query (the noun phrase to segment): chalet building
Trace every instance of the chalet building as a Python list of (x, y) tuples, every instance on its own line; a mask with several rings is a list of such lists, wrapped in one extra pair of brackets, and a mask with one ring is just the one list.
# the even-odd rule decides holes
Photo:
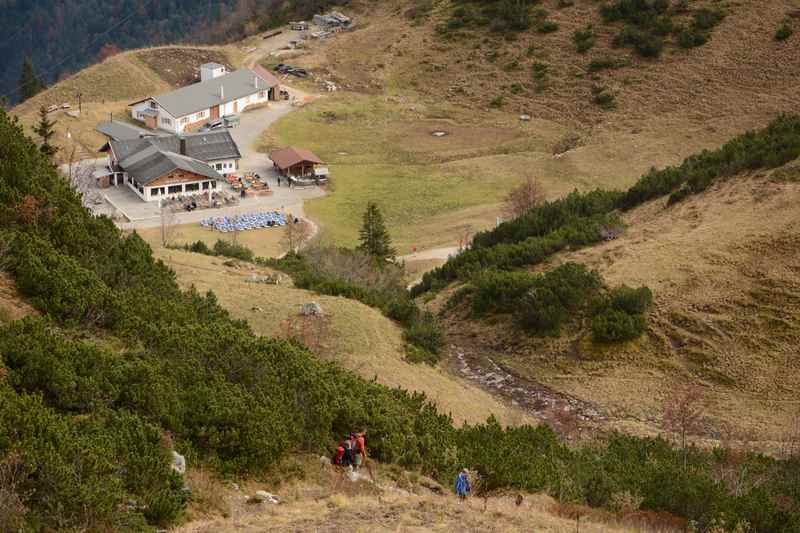
[(282, 175), (290, 178), (299, 179), (307, 178), (326, 179), (328, 174), (328, 170), (323, 161), (317, 156), (307, 149), (289, 147), (272, 151), (269, 156), (273, 163), (274, 168)]
[(242, 69), (229, 73), (224, 66), (214, 63), (201, 65), (201, 81), (197, 83), (157, 96), (152, 96), (130, 104), (132, 118), (143, 123), (152, 130), (160, 129), (176, 133), (180, 133), (212, 120), (241, 112), (251, 106), (277, 100), (279, 96), (279, 81), (271, 72), (259, 66), (252, 69)]
[(165, 197), (178, 196), (216, 190), (218, 180), (222, 179), (220, 172), (237, 170), (241, 155), (229, 132), (225, 129), (208, 132), (180, 135), (167, 135), (143, 137), (126, 140), (109, 140), (106, 146), (113, 178), (109, 185), (127, 185), (144, 201), (155, 201)]

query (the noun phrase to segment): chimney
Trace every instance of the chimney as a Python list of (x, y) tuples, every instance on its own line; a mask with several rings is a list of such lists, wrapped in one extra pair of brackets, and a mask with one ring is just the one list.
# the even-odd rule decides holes
[(220, 85), (220, 99), (223, 100), (224, 100), (224, 86), (222, 85)]
[(180, 155), (186, 155), (186, 140), (184, 137), (180, 137), (179, 140), (179, 151)]

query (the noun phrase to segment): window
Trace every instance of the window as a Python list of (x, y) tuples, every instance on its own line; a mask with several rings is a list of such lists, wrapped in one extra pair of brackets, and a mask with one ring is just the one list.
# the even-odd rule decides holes
[(158, 107), (158, 103), (152, 100), (149, 103), (150, 108), (155, 109), (159, 108)]
[(208, 190), (210, 186), (210, 182), (203, 182), (202, 187), (203, 190)]
[(162, 124), (169, 126), (173, 125), (172, 124), (172, 120), (168, 118), (164, 117), (161, 117), (161, 120)]
[(187, 192), (190, 191), (197, 191), (201, 188), (199, 183), (191, 183), (185, 185), (185, 189)]
[(200, 119), (204, 118), (206, 115), (206, 111), (201, 111), (197, 113), (197, 118)]
[(214, 189), (216, 188), (217, 184), (217, 182), (216, 181), (212, 181), (211, 184), (211, 188)]
[(223, 166), (221, 163), (216, 163), (215, 165), (215, 169), (218, 170), (222, 170)]
[(159, 194), (159, 188), (151, 188), (150, 191), (150, 195), (153, 196), (158, 196)]
[(171, 194), (181, 193), (182, 191), (182, 186), (180, 185), (175, 185), (173, 186), (169, 186), (168, 189), (168, 193)]
[(189, 123), (190, 121), (190, 117), (187, 116), (180, 119), (180, 124), (184, 125)]

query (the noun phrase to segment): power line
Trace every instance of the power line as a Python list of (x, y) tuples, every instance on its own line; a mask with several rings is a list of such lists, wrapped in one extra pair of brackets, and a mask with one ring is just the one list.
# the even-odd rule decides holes
[(15, 39), (18, 35), (28, 27), (26, 25), (22, 25), (19, 29), (1, 44), (0, 45), (0, 49), (4, 48)]
[[(70, 59), (74, 57), (76, 53), (81, 54), (83, 53), (97, 42), (98, 39), (117, 29), (137, 15), (136, 11), (149, 6), (155, 0), (148, 0), (141, 6), (137, 6), (136, 10), (113, 25), (101, 33), (96, 35), (87, 45), (77, 52), (74, 52), (65, 56), (63, 60), (52, 66), (39, 76), (46, 79), (48, 75), (53, 73), (57, 69), (66, 63)], [(0, 96), (0, 98), (7, 97), (17, 91), (17, 88)]]

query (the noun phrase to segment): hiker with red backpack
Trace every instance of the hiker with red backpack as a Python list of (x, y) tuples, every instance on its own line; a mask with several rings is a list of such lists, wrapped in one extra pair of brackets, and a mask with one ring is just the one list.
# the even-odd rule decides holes
[(333, 457), (332, 464), (337, 465), (343, 465), (343, 459), (345, 451), (344, 444), (343, 442), (338, 444)]
[(365, 437), (366, 429), (362, 429), (360, 433), (355, 434), (355, 455), (354, 459), (355, 469), (357, 470), (361, 465), (366, 463), (366, 456)]

